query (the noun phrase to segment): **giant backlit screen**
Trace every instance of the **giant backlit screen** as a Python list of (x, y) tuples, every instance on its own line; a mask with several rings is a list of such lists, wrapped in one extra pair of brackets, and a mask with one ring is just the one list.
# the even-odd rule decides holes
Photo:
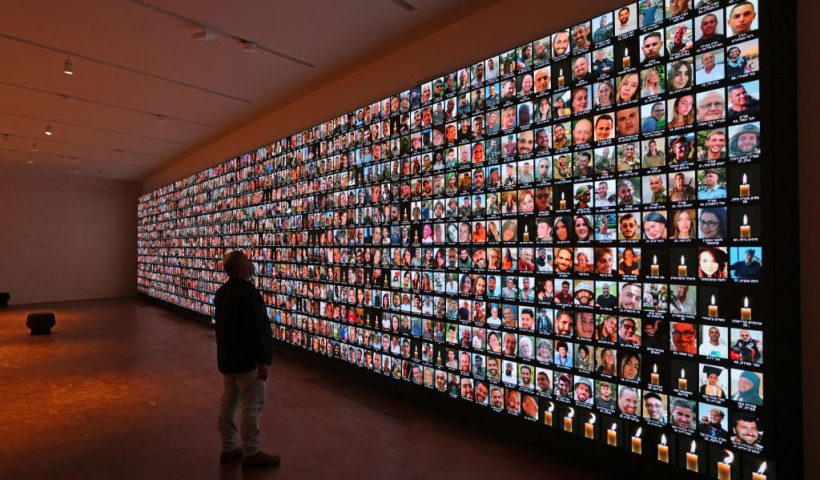
[(213, 314), (212, 295), (225, 278), (220, 261), (226, 251), (243, 248), (257, 264), (256, 284), (263, 293), (277, 339), (479, 405), (503, 415), (621, 449), (626, 454), (723, 479), (775, 479), (775, 464), (767, 436), (767, 354), (763, 302), (768, 262), (762, 232), (766, 152), (761, 152), (761, 102), (767, 102), (758, 78), (767, 61), (759, 55), (758, 1), (642, 0), (494, 55), (409, 89), (327, 121), (141, 197), (139, 209), (139, 291), (204, 314)]

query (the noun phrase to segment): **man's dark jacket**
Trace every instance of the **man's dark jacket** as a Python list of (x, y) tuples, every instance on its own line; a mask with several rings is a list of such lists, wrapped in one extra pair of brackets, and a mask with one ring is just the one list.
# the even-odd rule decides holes
[(215, 325), (217, 344), (217, 355), (219, 371), (224, 374), (235, 374), (247, 372), (255, 369), (257, 365), (270, 365), (272, 361), (272, 331), (262, 296), (251, 283), (232, 276), (225, 284), (218, 289), (214, 297), (215, 311)]

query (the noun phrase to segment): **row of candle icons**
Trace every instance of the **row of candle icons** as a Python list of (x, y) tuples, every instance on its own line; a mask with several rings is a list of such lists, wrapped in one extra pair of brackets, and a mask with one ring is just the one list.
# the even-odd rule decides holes
[[(734, 455), (730, 450), (725, 450), (726, 456), (723, 460), (718, 462), (718, 480), (731, 480), (731, 465), (734, 459)], [(686, 455), (686, 467), (688, 471), (699, 472), (699, 458), (697, 454), (697, 442), (693, 439), (690, 450)], [(667, 444), (666, 435), (662, 434), (660, 442), (657, 446), (657, 457), (660, 462), (669, 463), (669, 448)], [(639, 427), (631, 438), (631, 452), (637, 454), (642, 454), (642, 427)], [(588, 420), (584, 425), (584, 437), (590, 439), (594, 439), (594, 425), (597, 419), (595, 414), (591, 413)], [(613, 423), (607, 431), (607, 444), (614, 447), (618, 447), (617, 423)], [(563, 430), (572, 434), (575, 410), (571, 406), (564, 420)], [(764, 461), (756, 472), (752, 474), (752, 480), (766, 480), (766, 462)], [(552, 427), (554, 404), (550, 401), (550, 406), (544, 414), (544, 423)]]

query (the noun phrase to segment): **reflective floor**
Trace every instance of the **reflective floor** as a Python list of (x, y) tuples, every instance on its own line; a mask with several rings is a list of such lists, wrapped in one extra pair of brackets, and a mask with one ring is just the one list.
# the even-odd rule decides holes
[[(485, 429), (476, 428), (362, 384), (351, 385), (314, 364), (277, 352), (262, 423), (263, 449), (283, 456), (281, 468), (243, 472), (238, 464), (220, 467), (216, 418), (221, 385), (215, 358), (215, 341), (210, 328), (176, 313), (132, 298), (14, 307), (0, 312), (0, 477), (9, 479), (96, 478), (136, 479), (195, 478), (340, 478), (371, 479), (461, 478), (478, 479), (605, 479), (595, 467), (579, 465), (520, 441), (510, 442)], [(27, 312), (53, 310), (58, 320), (52, 336), (30, 337), (24, 323)]]

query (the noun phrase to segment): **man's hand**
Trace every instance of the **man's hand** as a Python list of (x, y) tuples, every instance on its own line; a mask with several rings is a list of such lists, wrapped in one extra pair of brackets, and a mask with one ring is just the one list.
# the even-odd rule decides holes
[(268, 369), (266, 365), (262, 364), (256, 366), (257, 374), (258, 379), (266, 381), (268, 378)]

